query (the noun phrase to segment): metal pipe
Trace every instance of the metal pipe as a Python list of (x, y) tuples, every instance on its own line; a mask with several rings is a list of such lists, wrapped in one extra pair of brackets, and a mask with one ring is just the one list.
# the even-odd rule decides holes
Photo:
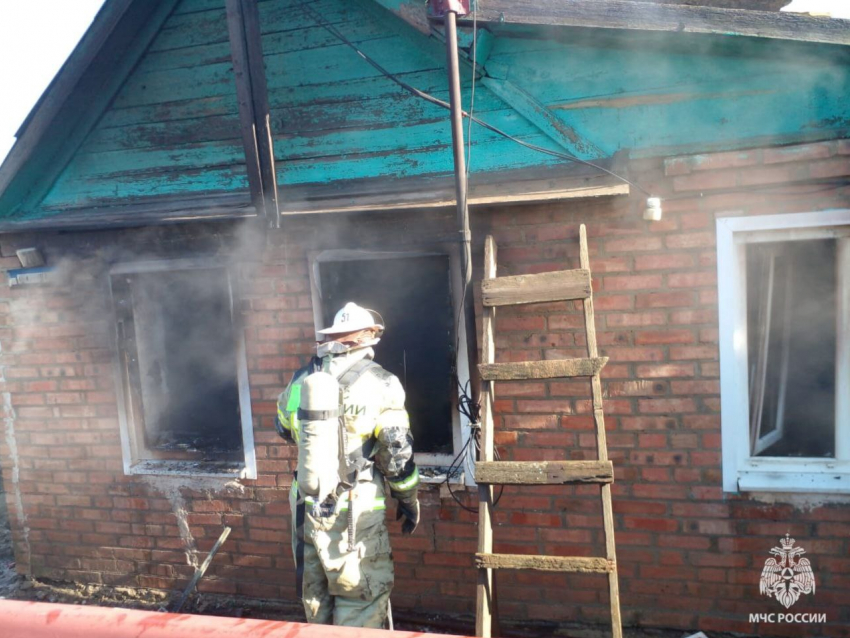
[(468, 188), (464, 145), (463, 122), (456, 23), (457, 12), (449, 10), (445, 16), (446, 49), (451, 111), (451, 121), (456, 191), (457, 207), (457, 220), (461, 242), (460, 247), (463, 308), (471, 391), (473, 402), (478, 404), (480, 396), (480, 376), (478, 370), (478, 350), (474, 308), (474, 299), (471, 281), (472, 275), (471, 237), (467, 199)]
[(201, 566), (197, 568), (193, 576), (174, 609), (174, 613), (180, 612), (183, 606), (200, 579), (203, 577), (216, 554), (228, 537), (232, 530), (228, 525), (224, 529)]
[[(161, 613), (127, 609), (31, 602), (12, 600), (0, 600), (0, 634), (5, 638), (139, 638), (256, 638), (260, 636), (269, 638), (387, 638), (387, 631), (380, 629), (354, 628), (290, 622), (182, 614)], [(398, 631), (392, 634), (393, 638), (414, 638), (422, 633)], [(434, 638), (451, 638), (444, 634), (427, 634)]]

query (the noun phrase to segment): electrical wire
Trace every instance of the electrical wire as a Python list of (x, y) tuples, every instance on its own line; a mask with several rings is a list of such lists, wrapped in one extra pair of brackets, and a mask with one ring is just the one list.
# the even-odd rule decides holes
[[(445, 109), (451, 110), (451, 105), (447, 102), (431, 95), (405, 82), (387, 70), (376, 61), (361, 50), (334, 26), (328, 23), (316, 12), (311, 7), (301, 4), (302, 10), (310, 14), (311, 18), (353, 50), (366, 62), (383, 75), (410, 93)], [(481, 119), (462, 110), (462, 115), (484, 128), (520, 145), (531, 150), (567, 161), (585, 165), (607, 174), (649, 196), (652, 194), (636, 183), (602, 166), (569, 154), (549, 149), (524, 141)]]

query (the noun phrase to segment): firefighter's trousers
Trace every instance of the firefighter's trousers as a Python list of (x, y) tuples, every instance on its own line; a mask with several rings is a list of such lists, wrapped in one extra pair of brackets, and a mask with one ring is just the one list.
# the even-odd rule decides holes
[[(293, 526), (293, 552), (297, 564), (301, 561), (302, 600), (308, 622), (341, 626), (386, 628), (388, 603), (394, 580), (393, 566), (388, 532), (386, 528), (382, 478), (380, 481), (360, 483), (354, 488), (355, 540), (353, 551), (349, 549), (349, 501), (345, 494), (333, 512), (319, 512), (308, 497), (303, 504), (303, 524), (299, 530), (297, 516)], [(297, 510), (297, 483), (289, 499), (294, 514)]]

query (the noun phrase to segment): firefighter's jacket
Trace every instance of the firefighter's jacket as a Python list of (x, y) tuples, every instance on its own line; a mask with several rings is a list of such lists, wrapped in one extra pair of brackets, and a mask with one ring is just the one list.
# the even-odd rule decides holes
[[(386, 478), (393, 496), (402, 500), (409, 496), (415, 499), (420, 476), (413, 460), (412, 438), (409, 427), (409, 418), (404, 406), (405, 393), (397, 377), (372, 361), (375, 352), (370, 348), (361, 348), (342, 355), (329, 356), (322, 359), (314, 358), (312, 362), (297, 372), (288, 386), (278, 397), (278, 431), (281, 436), (298, 444), (300, 432), (298, 414), (302, 383), (309, 374), (320, 369), (337, 378), (342, 386), (342, 404), (339, 411), (343, 416), (345, 453), (349, 460), (355, 463), (360, 459), (360, 469), (354, 490), (358, 511), (381, 510), (386, 508), (383, 478)], [(367, 362), (371, 362), (351, 383), (346, 383), (346, 373), (362, 368)], [(347, 508), (347, 498), (340, 498), (337, 503), (337, 512)], [(314, 505), (307, 496), (308, 511)]]

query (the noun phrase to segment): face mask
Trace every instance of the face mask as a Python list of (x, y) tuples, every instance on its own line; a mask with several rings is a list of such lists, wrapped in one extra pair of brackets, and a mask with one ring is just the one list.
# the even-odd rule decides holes
[(353, 350), (376, 345), (380, 340), (379, 338), (375, 338), (366, 342), (355, 345), (347, 345), (337, 341), (328, 341), (317, 345), (317, 355), (320, 359), (331, 354), (331, 356), (345, 354)]
[(342, 343), (335, 341), (327, 341), (329, 342), (324, 342), (317, 345), (317, 353), (318, 357), (323, 358), (329, 355), (337, 355), (346, 353), (352, 348)]

